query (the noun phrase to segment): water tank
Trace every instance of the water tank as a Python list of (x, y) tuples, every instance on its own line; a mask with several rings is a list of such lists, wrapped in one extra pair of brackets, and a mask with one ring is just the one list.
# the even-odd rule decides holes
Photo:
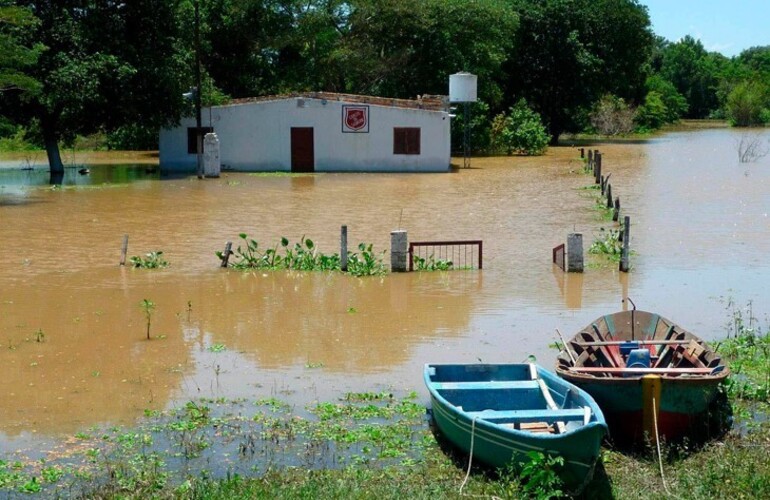
[(449, 86), (449, 96), (450, 102), (477, 102), (477, 76), (466, 72), (461, 72), (450, 75)]

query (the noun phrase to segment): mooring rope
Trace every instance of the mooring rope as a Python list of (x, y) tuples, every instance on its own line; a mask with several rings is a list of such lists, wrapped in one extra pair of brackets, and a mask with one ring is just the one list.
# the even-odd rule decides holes
[(478, 417), (474, 417), (472, 421), (471, 432), (471, 436), (469, 457), (469, 461), (467, 471), (464, 479), (459, 489), (459, 493), (462, 497), (462, 492), (469, 478), (472, 466), (473, 452), (474, 448), (475, 428), (475, 424)]
[(662, 458), (660, 443), (660, 439), (657, 422), (657, 409), (656, 402), (654, 397), (652, 397), (653, 416), (653, 420), (655, 433), (655, 438), (657, 447), (657, 451), (659, 463), (660, 473), (664, 490), (666, 491), (667, 495), (672, 496), (672, 495), (667, 486), (664, 474)]

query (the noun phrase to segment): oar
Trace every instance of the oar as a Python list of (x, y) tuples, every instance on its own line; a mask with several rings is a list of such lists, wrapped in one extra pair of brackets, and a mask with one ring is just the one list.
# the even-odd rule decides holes
[(556, 331), (558, 335), (561, 340), (563, 345), (569, 356), (572, 361), (573, 366), (575, 366), (577, 362), (576, 359), (573, 354), (568, 345), (565, 341), (561, 333), (557, 327)]

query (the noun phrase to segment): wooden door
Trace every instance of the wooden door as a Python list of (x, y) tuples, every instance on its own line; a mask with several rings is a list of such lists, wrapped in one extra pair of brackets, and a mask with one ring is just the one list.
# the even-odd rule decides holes
[(314, 172), (314, 136), (312, 127), (291, 127), (291, 172)]

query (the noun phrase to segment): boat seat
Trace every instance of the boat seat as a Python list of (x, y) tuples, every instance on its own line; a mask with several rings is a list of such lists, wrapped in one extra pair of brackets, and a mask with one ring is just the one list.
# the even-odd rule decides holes
[(587, 411), (590, 412), (590, 408), (584, 407), (585, 408), (564, 409), (550, 410), (552, 409), (529, 410), (503, 410), (505, 411), (493, 410), (473, 411), (465, 412), (472, 418), (481, 419), (500, 424), (507, 423), (546, 422), (551, 423), (573, 421), (584, 421)]
[(535, 380), (518, 380), (514, 381), (489, 381), (467, 382), (438, 382), (432, 384), (438, 390), (474, 390), (497, 389), (538, 389), (540, 384)]

